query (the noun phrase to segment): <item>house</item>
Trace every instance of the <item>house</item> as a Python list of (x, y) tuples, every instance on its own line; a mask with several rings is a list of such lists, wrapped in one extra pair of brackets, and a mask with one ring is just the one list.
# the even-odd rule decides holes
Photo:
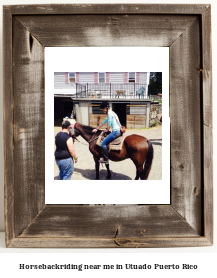
[(74, 117), (76, 116), (77, 121), (87, 125), (95, 126), (102, 122), (106, 116), (99, 110), (100, 103), (104, 100), (108, 101), (112, 110), (117, 113), (122, 125), (124, 125), (128, 128), (140, 128), (149, 126), (149, 121), (150, 101), (148, 96), (149, 72), (54, 72), (54, 114), (55, 124), (58, 125), (61, 123), (63, 117), (67, 116), (70, 117), (72, 113)]

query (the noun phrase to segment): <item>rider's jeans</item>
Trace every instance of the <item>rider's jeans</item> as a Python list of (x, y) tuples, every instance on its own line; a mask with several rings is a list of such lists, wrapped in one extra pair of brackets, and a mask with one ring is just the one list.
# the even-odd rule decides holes
[(101, 145), (102, 148), (107, 148), (107, 146), (110, 142), (116, 138), (116, 136), (120, 134), (120, 130), (116, 130), (118, 131), (112, 131), (103, 141)]

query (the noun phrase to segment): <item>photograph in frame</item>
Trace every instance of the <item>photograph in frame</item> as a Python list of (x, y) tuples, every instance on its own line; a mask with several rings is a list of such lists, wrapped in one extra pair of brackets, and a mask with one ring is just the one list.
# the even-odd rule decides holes
[[(94, 202), (110, 204), (137, 204), (142, 202), (148, 204), (170, 204), (170, 185), (169, 165), (170, 161), (169, 112), (169, 55), (168, 48), (128, 48), (45, 48), (46, 85), (47, 90), (45, 108), (48, 121), (46, 139), (48, 143), (46, 149), (46, 177), (50, 177), (46, 181), (46, 204), (86, 203), (90, 204)], [(126, 127), (126, 131), (123, 135), (122, 146), (126, 137), (129, 151), (118, 161), (121, 155), (117, 145), (111, 146), (115, 151), (117, 158), (109, 159), (109, 172), (104, 164), (100, 164), (98, 182), (93, 154), (95, 147), (90, 150), (88, 142), (92, 139), (94, 127), (101, 126), (101, 131), (106, 130), (108, 123), (103, 124), (107, 117), (100, 108), (101, 103), (108, 103), (111, 113), (115, 113), (118, 120)], [(58, 134), (63, 141), (62, 135), (69, 136), (76, 133), (79, 126), (85, 128), (89, 135), (83, 134), (74, 138), (74, 156), (79, 157), (77, 162), (73, 164), (73, 173), (69, 180), (61, 181), (59, 175), (61, 167), (56, 164), (72, 160), (67, 156), (66, 160), (60, 161), (55, 159), (56, 145), (55, 138), (53, 150), (49, 144), (51, 131), (50, 118), (52, 112), (54, 116), (54, 137)], [(142, 167), (142, 173), (137, 183), (137, 159), (133, 161), (134, 157), (130, 148), (133, 142), (142, 139), (139, 144), (144, 144), (144, 149), (139, 150), (136, 144), (135, 148), (140, 155), (138, 159)], [(149, 155), (151, 159), (149, 171), (149, 176), (144, 182), (143, 177), (146, 159), (143, 154), (147, 152), (149, 144), (152, 151)], [(81, 57), (87, 62), (85, 66), (89, 71), (72, 72), (72, 67), (82, 68), (80, 61)], [(69, 135), (62, 133), (61, 126), (64, 121), (70, 122)], [(126, 194), (119, 194), (120, 198), (112, 196), (112, 187), (117, 193), (126, 190)], [(128, 53), (136, 53), (133, 61), (129, 62), (126, 58)], [(54, 171), (50, 166), (50, 155), (54, 156)], [(102, 148), (96, 147), (100, 156), (97, 161), (103, 157)], [(144, 71), (126, 72), (126, 69), (137, 69)], [(99, 138), (90, 146), (101, 143)], [(97, 55), (106, 57), (102, 60), (96, 59)], [(156, 91), (154, 95), (148, 94), (148, 90)], [(164, 109), (164, 124), (162, 124), (162, 113)], [(69, 58), (72, 51), (74, 55), (72, 59)], [(51, 109), (52, 100), (54, 102), (53, 111)], [(53, 91), (54, 100), (50, 99)], [(154, 192), (159, 191), (158, 198)], [(124, 146), (122, 151), (126, 152), (126, 147)], [(106, 177), (111, 174), (110, 181)], [(140, 60), (144, 55), (144, 62)], [(101, 71), (106, 68), (111, 70)], [(96, 67), (101, 70), (96, 72)], [(141, 195), (136, 193), (138, 189)], [(115, 129), (119, 128), (117, 123)], [(164, 91), (164, 98), (161, 96)], [(153, 72), (154, 68), (158, 72)], [(90, 125), (92, 129), (87, 129)], [(156, 82), (157, 78), (161, 81)]]

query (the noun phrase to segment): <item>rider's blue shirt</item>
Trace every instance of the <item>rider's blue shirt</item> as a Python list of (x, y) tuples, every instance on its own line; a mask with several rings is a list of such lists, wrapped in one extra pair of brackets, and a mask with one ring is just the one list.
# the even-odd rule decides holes
[(111, 126), (113, 132), (114, 131), (119, 131), (120, 129), (120, 128), (119, 124), (118, 124), (116, 119), (114, 115), (112, 114), (114, 113), (119, 121), (117, 114), (112, 111), (113, 112), (109, 111), (108, 113), (108, 117), (103, 121), (103, 124), (106, 124), (108, 121), (108, 126)]

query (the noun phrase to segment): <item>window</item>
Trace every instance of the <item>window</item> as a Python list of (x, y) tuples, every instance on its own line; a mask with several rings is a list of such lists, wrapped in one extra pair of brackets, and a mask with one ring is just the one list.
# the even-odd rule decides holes
[(105, 83), (105, 73), (103, 72), (99, 72), (99, 83)]
[(71, 83), (75, 83), (75, 72), (69, 72), (69, 82)]
[(102, 110), (100, 109), (100, 105), (96, 104), (90, 104), (89, 107), (89, 112), (92, 114), (104, 114)]
[(128, 82), (134, 82), (135, 84), (135, 72), (129, 72), (129, 75)]

